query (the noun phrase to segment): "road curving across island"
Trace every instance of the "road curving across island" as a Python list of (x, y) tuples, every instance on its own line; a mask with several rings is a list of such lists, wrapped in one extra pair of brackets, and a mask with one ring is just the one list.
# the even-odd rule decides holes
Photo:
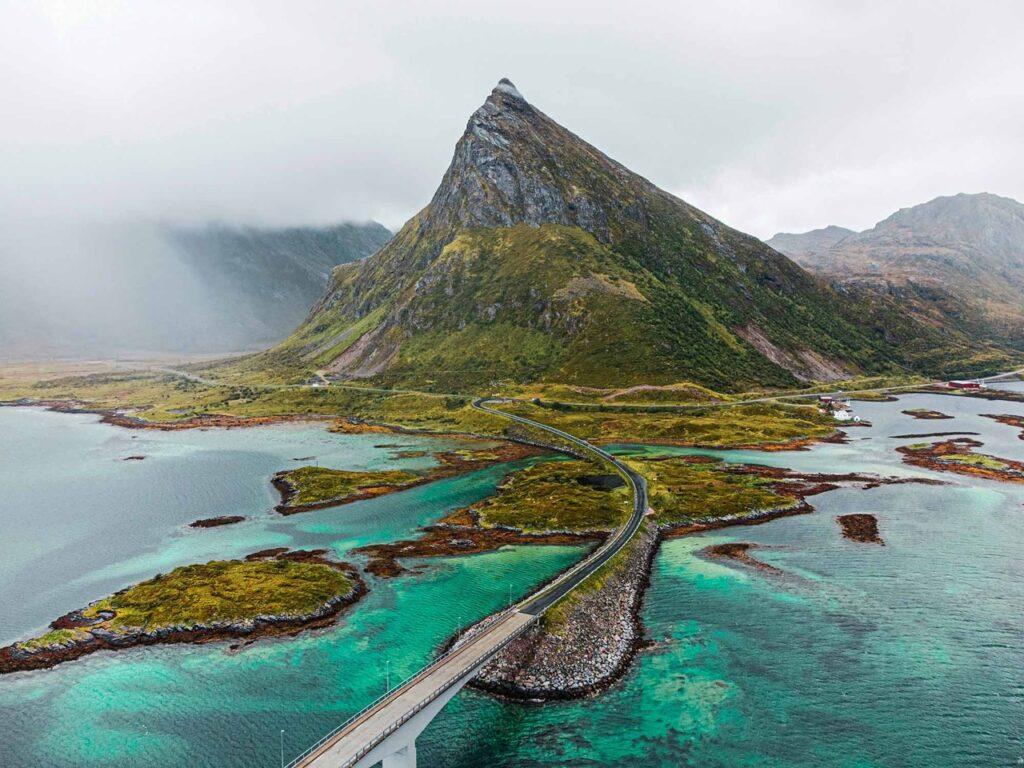
[(639, 529), (649, 509), (646, 482), (642, 476), (626, 464), (608, 452), (580, 438), (546, 424), (490, 406), (504, 401), (499, 398), (482, 398), (473, 401), (472, 405), (476, 409), (544, 431), (583, 449), (587, 453), (605, 463), (610, 464), (626, 481), (632, 490), (633, 502), (630, 518), (599, 548), (588, 557), (541, 590), (520, 603), (519, 610), (532, 615), (540, 615), (600, 568), (619, 552)]

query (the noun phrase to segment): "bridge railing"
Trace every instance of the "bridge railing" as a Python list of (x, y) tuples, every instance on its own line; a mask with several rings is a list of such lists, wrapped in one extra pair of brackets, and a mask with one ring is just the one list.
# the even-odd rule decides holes
[[(354, 723), (421, 679), (465, 649), (468, 643), (463, 642), (453, 646), (447, 651), (346, 720), (293, 759), (285, 768), (295, 768)], [(596, 557), (615, 544), (619, 535), (612, 535), (588, 556), (561, 574), (554, 580), (537, 591), (523, 598), (500, 614), (498, 618), (483, 627), (476, 625), (466, 635), (475, 636), (492, 628), (523, 606), (533, 602), (571, 578), (580, 570), (588, 566)], [(361, 748), (351, 762), (358, 761), (442, 693), (460, 680), (462, 676), (451, 680), (435, 689), (403, 716), (387, 726), (379, 738)], [(562, 433), (572, 441), (594, 452), (597, 456), (613, 465), (617, 471), (625, 477), (633, 492), (635, 503), (640, 497), (640, 490), (632, 473), (613, 456), (600, 448), (566, 433)], [(491, 650), (488, 656), (492, 656), (504, 648), (538, 620), (542, 614), (538, 614), (525, 623), (507, 638)], [(567, 593), (554, 600), (549, 608), (566, 597)], [(521, 420), (512, 414), (503, 414), (517, 420)], [(591, 578), (592, 572), (584, 580)]]
[[(371, 712), (379, 708), (388, 700), (399, 695), (403, 691), (467, 648), (467, 644), (463, 643), (453, 647), (430, 663), (402, 681), (324, 736), (289, 762), (285, 768), (295, 768), (346, 729)], [(435, 688), (406, 714), (389, 724), (380, 737), (360, 750), (354, 758), (352, 762), (362, 758), (392, 733), (446, 690), (458, 682), (463, 676), (459, 676)], [(500, 651), (532, 625), (540, 617), (533, 617), (492, 649), (490, 656)], [(475, 636), (496, 625), (516, 611), (514, 606), (500, 614), (500, 618), (479, 629), (471, 628), (467, 634)]]
[[(639, 503), (641, 490), (632, 472), (616, 457), (599, 447), (565, 432), (516, 415), (487, 407), (491, 400), (483, 399), (477, 402), (481, 410), (497, 413), (511, 419), (532, 425), (561, 436), (595, 454), (602, 460), (610, 463), (629, 485), (633, 493), (634, 503)], [(605, 551), (615, 545), (622, 531), (618, 531), (610, 536), (596, 549), (590, 555), (562, 573), (555, 579), (531, 594), (523, 598), (512, 607), (527, 606), (572, 578), (581, 570), (585, 568)], [(567, 597), (568, 592), (552, 602), (545, 610), (549, 609)], [(514, 400), (514, 398), (501, 398), (500, 400)], [(583, 580), (589, 579), (593, 572)]]

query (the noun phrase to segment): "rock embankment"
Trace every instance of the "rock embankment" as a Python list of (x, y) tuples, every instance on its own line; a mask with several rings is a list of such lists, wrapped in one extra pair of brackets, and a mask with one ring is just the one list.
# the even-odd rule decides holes
[[(793, 503), (779, 507), (753, 510), (680, 524), (658, 525), (655, 519), (648, 521), (623, 553), (626, 559), (607, 576), (599, 589), (584, 590), (574, 598), (568, 612), (550, 621), (550, 616), (510, 644), (506, 650), (484, 668), (471, 685), (488, 692), (515, 699), (536, 700), (574, 699), (588, 696), (609, 686), (621, 677), (644, 642), (640, 608), (648, 584), (651, 565), (662, 538), (677, 537), (729, 526), (758, 525), (780, 517), (814, 512), (805, 498), (851, 483), (864, 487), (907, 482), (933, 482), (926, 479), (888, 478), (857, 474), (835, 475), (801, 474), (778, 468), (758, 467), (749, 469), (760, 476), (788, 481), (787, 493), (793, 495)], [(764, 572), (781, 573), (777, 569), (748, 555), (751, 544), (742, 543), (709, 548), (707, 556), (727, 557)]]
[(626, 670), (642, 642), (642, 630), (638, 613), (649, 578), (650, 564), (658, 546), (659, 536), (656, 525), (648, 524), (636, 536), (626, 553), (626, 562), (612, 571), (601, 588), (588, 591), (576, 598), (565, 619), (557, 627), (539, 624), (512, 643), (506, 651), (485, 667), (471, 684), (478, 688), (509, 697), (523, 699), (573, 699), (592, 694), (617, 680)]

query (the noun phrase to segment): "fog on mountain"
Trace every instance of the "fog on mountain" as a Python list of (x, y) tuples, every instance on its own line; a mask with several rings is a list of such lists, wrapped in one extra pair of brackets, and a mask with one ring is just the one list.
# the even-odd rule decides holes
[(0, 356), (6, 359), (97, 356), (158, 356), (163, 354), (202, 353), (217, 354), (256, 350), (282, 339), (301, 322), (325, 287), (334, 266), (372, 254), (391, 234), (379, 224), (350, 224), (273, 230), (216, 225), (187, 228), (155, 223), (77, 224), (67, 223), (14, 227), (0, 234), (0, 266), (5, 279), (0, 282)]

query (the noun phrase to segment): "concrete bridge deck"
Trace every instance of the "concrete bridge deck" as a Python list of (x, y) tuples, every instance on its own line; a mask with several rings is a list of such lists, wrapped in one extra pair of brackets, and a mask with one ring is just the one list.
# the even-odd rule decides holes
[(539, 422), (491, 408), (485, 399), (472, 403), (478, 409), (545, 431), (582, 448), (597, 459), (613, 466), (626, 480), (633, 494), (633, 508), (629, 519), (595, 551), (553, 581), (486, 625), (475, 629), (458, 646), (434, 661), (418, 673), (326, 736), (289, 764), (289, 768), (368, 768), (382, 761), (384, 768), (415, 768), (415, 739), (442, 707), (488, 662), (551, 607), (597, 570), (621, 549), (639, 528), (648, 510), (646, 484), (643, 478), (618, 459), (584, 440)]
[(306, 768), (346, 768), (357, 765), (388, 737), (453, 688), (452, 694), (494, 655), (536, 620), (536, 616), (512, 610), (430, 665), (409, 681), (397, 688), (375, 705), (362, 712), (346, 727), (331, 735), (329, 739), (292, 764)]

